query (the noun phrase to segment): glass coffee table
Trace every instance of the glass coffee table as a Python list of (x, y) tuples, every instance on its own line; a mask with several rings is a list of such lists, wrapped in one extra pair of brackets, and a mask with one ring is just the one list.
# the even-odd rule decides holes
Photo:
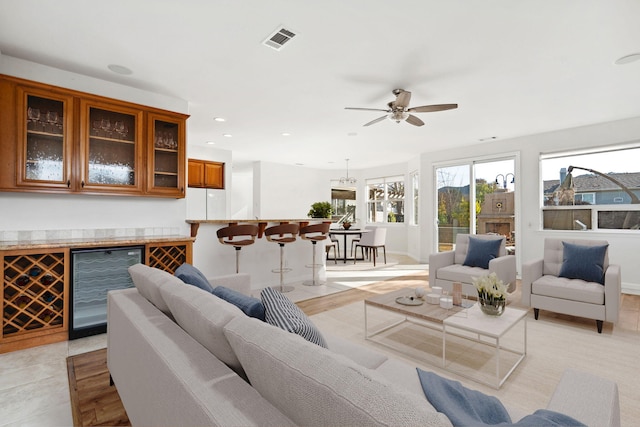
[[(526, 355), (526, 349), (527, 311), (514, 308), (507, 307), (501, 316), (492, 316), (482, 313), (480, 306), (476, 304), (467, 310), (465, 316), (455, 315), (447, 317), (443, 322), (442, 362), (444, 368), (460, 375), (499, 389), (516, 368), (524, 359)], [(447, 337), (453, 335), (470, 340), (484, 346), (493, 347), (495, 363), (495, 378), (487, 380), (478, 377), (476, 372), (460, 369), (460, 365), (452, 363), (447, 361)], [(512, 343), (505, 347), (503, 340), (508, 332), (520, 326), (522, 331), (521, 348), (516, 349), (511, 347)], [(501, 364), (501, 359), (506, 353), (514, 354), (515, 360), (510, 360), (510, 365), (506, 371)], [(510, 337), (511, 341), (517, 341)]]
[[(478, 382), (498, 388), (502, 385), (524, 358), (526, 354), (526, 311), (508, 307), (502, 316), (489, 316), (481, 312), (478, 304), (465, 308), (458, 306), (448, 309), (417, 299), (412, 288), (407, 288), (371, 297), (364, 300), (365, 339), (370, 340), (377, 335), (396, 327), (406, 322), (410, 322), (437, 331), (442, 337), (442, 368)], [(447, 340), (454, 338), (472, 343), (465, 355), (471, 359), (482, 359), (490, 362), (494, 357), (496, 362), (495, 377), (490, 375), (488, 379), (474, 371), (472, 364), (465, 366), (464, 361), (452, 361), (447, 359)], [(370, 331), (369, 311), (373, 308), (399, 314), (401, 319), (390, 324), (385, 323), (383, 327)], [(522, 325), (521, 350), (505, 346), (501, 340), (513, 329)], [(512, 364), (505, 374), (503, 357), (505, 352), (516, 357), (515, 361), (508, 359)], [(377, 344), (388, 346), (397, 351), (396, 347), (376, 339)], [(487, 356), (484, 347), (491, 349), (491, 356)], [(482, 347), (475, 354), (473, 345)], [(417, 305), (411, 305), (411, 297), (415, 300)], [(512, 333), (508, 338), (513, 341)]]

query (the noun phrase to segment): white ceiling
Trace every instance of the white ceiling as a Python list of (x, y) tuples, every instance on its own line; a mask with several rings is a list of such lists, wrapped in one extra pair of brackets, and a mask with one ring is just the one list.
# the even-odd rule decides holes
[[(640, 2), (636, 0), (411, 0), (399, 1), (363, 0), (102, 0), (0, 0), (0, 53), (182, 99), (189, 101), (188, 144), (197, 146), (215, 140), (214, 147), (233, 151), (234, 162), (260, 160), (342, 170), (348, 157), (351, 170), (406, 161), (426, 152), (476, 144), (485, 137), (503, 139), (584, 125), (640, 116), (640, 61), (621, 66), (613, 64), (617, 58), (640, 51)], [(458, 102), (458, 110), (417, 114), (426, 124), (422, 128), (386, 120), (366, 128), (362, 126), (383, 113), (347, 110), (343, 107), (386, 108), (395, 87), (413, 92), (410, 106)], [(280, 52), (265, 46), (261, 42), (282, 24), (298, 34)], [(127, 77), (107, 70), (110, 63), (125, 66), (134, 72)], [(227, 119), (223, 124), (213, 121), (214, 116)]]

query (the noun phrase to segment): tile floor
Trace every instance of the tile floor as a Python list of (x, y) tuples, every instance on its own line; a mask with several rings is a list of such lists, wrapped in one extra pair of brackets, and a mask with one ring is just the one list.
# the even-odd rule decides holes
[[(73, 426), (72, 422), (66, 365), (66, 357), (106, 347), (106, 334), (76, 340), (47, 345), (0, 355), (0, 427), (11, 426)], [(372, 264), (364, 263), (340, 265), (329, 264), (327, 268), (327, 283), (313, 287), (296, 284), (295, 289), (286, 295), (292, 300), (298, 301), (318, 296), (325, 295), (426, 269), (426, 265), (415, 264), (410, 258), (391, 255), (388, 264), (372, 269)], [(640, 330), (640, 296), (623, 295), (622, 308), (619, 327), (634, 330)]]

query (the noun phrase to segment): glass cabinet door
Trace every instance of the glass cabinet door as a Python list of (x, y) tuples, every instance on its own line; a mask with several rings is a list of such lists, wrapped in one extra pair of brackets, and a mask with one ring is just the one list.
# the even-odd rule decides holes
[(69, 97), (52, 95), (51, 93), (29, 88), (19, 88), (18, 96), (19, 144), (18, 157), (19, 173), (17, 177), (18, 185), (68, 188), (71, 184), (71, 170), (70, 166), (71, 152), (71, 111), (73, 98)]
[(166, 116), (155, 114), (149, 114), (149, 127), (148, 176), (148, 192), (153, 193), (179, 196), (184, 196), (184, 165), (185, 161), (184, 152), (184, 121)]
[(142, 187), (142, 181), (138, 173), (141, 169), (141, 158), (140, 153), (142, 112), (134, 109), (98, 105), (94, 105), (84, 102), (82, 110), (84, 114), (82, 119), (83, 151), (83, 167), (81, 189), (88, 190), (94, 189), (102, 191), (107, 190), (111, 187), (119, 192), (123, 191), (140, 192)]

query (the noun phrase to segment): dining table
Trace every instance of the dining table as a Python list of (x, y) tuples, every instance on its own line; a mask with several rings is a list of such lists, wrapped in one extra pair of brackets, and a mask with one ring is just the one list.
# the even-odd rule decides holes
[(350, 228), (348, 229), (329, 229), (329, 236), (343, 236), (343, 262), (345, 263), (349, 260), (354, 260), (358, 259), (354, 257), (347, 257), (347, 236), (356, 236), (361, 237), (363, 233), (367, 233), (371, 230), (365, 230), (357, 228)]

